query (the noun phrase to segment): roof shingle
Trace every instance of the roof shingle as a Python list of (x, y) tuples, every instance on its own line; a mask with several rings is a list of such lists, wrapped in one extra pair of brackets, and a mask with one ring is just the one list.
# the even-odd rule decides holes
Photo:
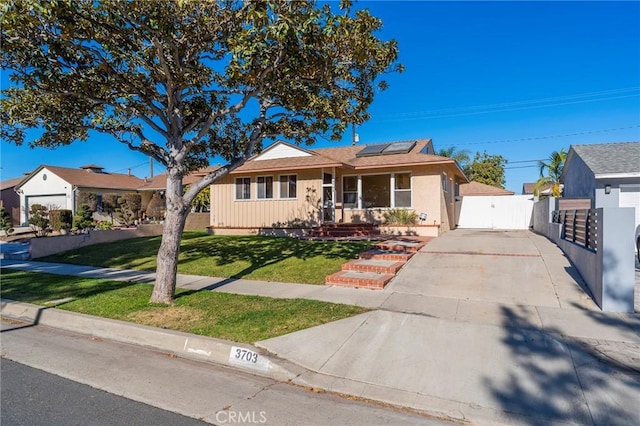
[(571, 147), (578, 156), (582, 159), (595, 175), (608, 174), (617, 174), (636, 173), (640, 172), (640, 142), (627, 142), (625, 143), (613, 143), (586, 145), (572, 145)]

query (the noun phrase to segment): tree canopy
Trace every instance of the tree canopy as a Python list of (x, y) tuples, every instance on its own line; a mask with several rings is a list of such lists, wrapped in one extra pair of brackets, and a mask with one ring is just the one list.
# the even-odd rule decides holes
[[(354, 10), (350, 1), (319, 6), (313, 1), (282, 1), (184, 0), (163, 1), (89, 0), (4, 0), (0, 17), (2, 50), (0, 66), (10, 72), (11, 85), (2, 91), (0, 102), (0, 135), (9, 142), (54, 148), (93, 137), (95, 132), (108, 135), (131, 149), (149, 155), (166, 167), (167, 175), (165, 228), (158, 256), (157, 281), (151, 301), (170, 303), (174, 293), (179, 243), (190, 206), (197, 193), (238, 166), (262, 148), (263, 141), (282, 137), (297, 143), (313, 144), (318, 134), (337, 141), (350, 123), (360, 124), (369, 118), (367, 110), (377, 91), (388, 87), (379, 75), (399, 70), (397, 42), (380, 40), (375, 34), (383, 24), (366, 10)], [(205, 167), (216, 155), (228, 162), (183, 191), (182, 178), (191, 171)]]
[(471, 158), (470, 159), (469, 151), (459, 149), (454, 146), (449, 146), (451, 147), (439, 149), (436, 153), (436, 155), (447, 157), (456, 160), (460, 166), (463, 170), (467, 165)]
[(542, 160), (537, 163), (540, 169), (540, 177), (537, 181), (534, 187), (534, 192), (539, 193), (541, 189), (549, 185), (551, 189), (551, 196), (556, 197), (560, 197), (562, 193), (562, 187), (560, 182), (560, 178), (562, 174), (565, 161), (568, 153), (564, 147), (559, 151), (553, 151), (547, 160)]
[(478, 151), (474, 157), (473, 161), (470, 162), (464, 170), (470, 181), (475, 181), (497, 187), (504, 188), (505, 182), (505, 169), (506, 159), (499, 155), (488, 155), (485, 150), (481, 155)]

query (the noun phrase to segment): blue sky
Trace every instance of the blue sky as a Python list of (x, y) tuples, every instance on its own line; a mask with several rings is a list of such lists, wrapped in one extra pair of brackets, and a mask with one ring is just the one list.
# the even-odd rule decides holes
[[(507, 159), (506, 188), (520, 194), (523, 182), (536, 181), (540, 172), (531, 160), (546, 159), (551, 152), (570, 145), (640, 140), (640, 2), (371, 2), (361, 1), (356, 6), (369, 9), (385, 23), (380, 38), (397, 40), (405, 73), (386, 76), (391, 88), (377, 95), (371, 110), (372, 119), (357, 129), (361, 144), (432, 137), (436, 149), (452, 146), (469, 151), (472, 155), (477, 151), (501, 155)], [(98, 164), (113, 172), (126, 172), (128, 167), (139, 177), (149, 176), (149, 161), (145, 156), (131, 151), (108, 137), (97, 135), (89, 141), (54, 150), (17, 147), (2, 141), (1, 180), (17, 177), (41, 164), (75, 167), (90, 163)], [(350, 144), (352, 133), (348, 131), (340, 145)], [(329, 142), (319, 139), (317, 147), (329, 146)], [(157, 164), (154, 173), (162, 172)]]

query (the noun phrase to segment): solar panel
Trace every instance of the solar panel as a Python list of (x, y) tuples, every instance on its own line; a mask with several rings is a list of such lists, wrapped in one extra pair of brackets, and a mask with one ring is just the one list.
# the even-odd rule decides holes
[(356, 154), (356, 157), (358, 157), (373, 156), (381, 154), (390, 144), (376, 144), (372, 145), (368, 145), (366, 146), (360, 151)]
[(389, 144), (381, 153), (384, 154), (390, 154), (407, 153), (411, 151), (416, 144), (416, 141), (409, 141), (405, 142), (397, 142)]

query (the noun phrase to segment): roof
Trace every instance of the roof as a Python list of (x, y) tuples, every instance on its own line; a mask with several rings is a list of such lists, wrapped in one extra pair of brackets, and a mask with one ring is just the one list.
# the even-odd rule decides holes
[(596, 178), (617, 177), (634, 176), (640, 176), (640, 142), (625, 142), (623, 143), (612, 143), (585, 145), (572, 145), (566, 161), (566, 165), (570, 164), (573, 155), (578, 155), (594, 174)]
[[(525, 183), (523, 184), (522, 195), (533, 195), (536, 184), (535, 182), (531, 183)], [(540, 193), (545, 193), (545, 191), (549, 190), (552, 186), (551, 184), (546, 184), (541, 186), (539, 190)]]
[(5, 181), (0, 182), (0, 190), (9, 189), (14, 187), (18, 185), (21, 181), (25, 179), (24, 175), (23, 177), (19, 177), (5, 180)]
[(87, 188), (122, 189), (129, 190), (135, 190), (143, 185), (143, 180), (131, 175), (102, 172), (95, 172), (88, 170), (61, 167), (45, 165), (41, 165), (28, 176), (22, 179), (18, 186), (22, 186), (26, 182), (44, 168), (58, 176), (70, 184), (80, 187)]
[[(165, 173), (153, 177), (153, 178), (142, 181), (145, 183), (137, 190), (147, 191), (166, 190), (166, 181), (167, 177), (166, 173)], [(213, 166), (195, 171), (187, 175), (183, 179), (183, 185), (189, 185), (194, 183), (199, 180), (204, 176), (211, 172), (217, 170), (220, 166)]]
[[(457, 163), (453, 159), (436, 155), (422, 153), (423, 148), (431, 143), (431, 139), (416, 140), (416, 145), (407, 153), (358, 157), (355, 155), (367, 145), (353, 145), (344, 147), (322, 148), (304, 151), (313, 154), (309, 156), (295, 157), (253, 161), (257, 156), (250, 159), (241, 166), (234, 170), (231, 174), (238, 174), (250, 172), (268, 172), (282, 170), (303, 169), (327, 167), (337, 167), (350, 168), (355, 170), (405, 166), (437, 164), (453, 164), (459, 171), (462, 177), (464, 174)], [(288, 145), (284, 142), (276, 142)], [(396, 143), (407, 141), (391, 142)]]
[(505, 189), (482, 183), (476, 181), (472, 181), (468, 183), (461, 184), (459, 188), (459, 194), (462, 196), (495, 196), (510, 195), (514, 195), (514, 192), (506, 190)]

